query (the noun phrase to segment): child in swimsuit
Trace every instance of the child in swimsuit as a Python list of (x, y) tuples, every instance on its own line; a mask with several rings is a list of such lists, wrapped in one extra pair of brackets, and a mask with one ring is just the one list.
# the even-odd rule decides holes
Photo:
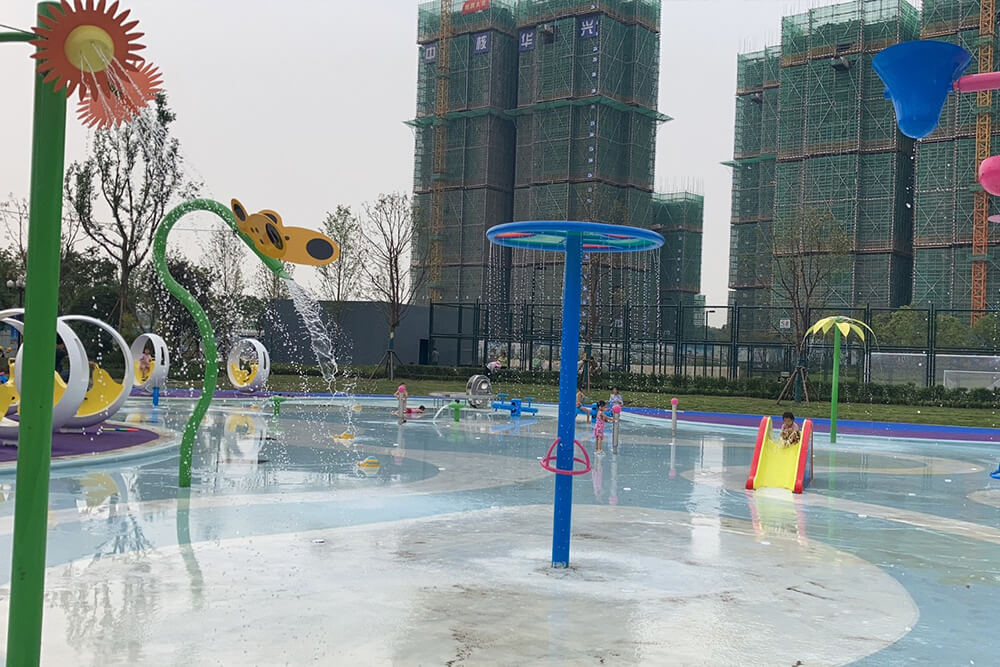
[(605, 401), (599, 401), (597, 405), (597, 414), (595, 418), (594, 425), (595, 450), (596, 454), (603, 455), (604, 425), (608, 418), (605, 414), (604, 410), (606, 403)]
[(801, 436), (799, 428), (795, 422), (793, 413), (789, 411), (783, 414), (783, 423), (780, 435), (780, 440), (783, 447), (793, 446), (797, 444)]

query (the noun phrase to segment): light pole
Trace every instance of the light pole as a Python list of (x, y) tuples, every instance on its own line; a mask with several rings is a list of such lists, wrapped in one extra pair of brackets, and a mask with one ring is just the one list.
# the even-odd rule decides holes
[(23, 308), (23, 303), (25, 287), (25, 279), (23, 276), (19, 276), (15, 279), (9, 279), (5, 282), (8, 289), (12, 290), (16, 288), (19, 295), (18, 306)]

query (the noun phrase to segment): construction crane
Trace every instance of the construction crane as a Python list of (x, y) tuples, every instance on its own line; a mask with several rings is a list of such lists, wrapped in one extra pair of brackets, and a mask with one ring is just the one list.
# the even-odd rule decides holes
[(429, 285), (428, 294), (430, 301), (440, 301), (442, 297), (442, 241), (444, 224), (445, 172), (446, 167), (447, 123), (445, 116), (448, 110), (450, 95), (450, 39), (452, 35), (452, 0), (440, 0), (440, 28), (436, 56), (437, 72), (435, 106), (433, 164), (431, 191), (429, 266)]
[[(988, 217), (989, 194), (984, 190), (980, 190), (975, 193), (973, 215), (971, 295), (971, 323), (975, 323), (984, 313), (986, 308)], [(993, 71), (994, 54), (993, 43), (995, 28), (995, 0), (980, 0), (980, 16), (978, 58), (978, 69), (980, 73)], [(990, 156), (991, 148), (991, 90), (977, 92), (976, 155), (976, 174), (983, 160)]]

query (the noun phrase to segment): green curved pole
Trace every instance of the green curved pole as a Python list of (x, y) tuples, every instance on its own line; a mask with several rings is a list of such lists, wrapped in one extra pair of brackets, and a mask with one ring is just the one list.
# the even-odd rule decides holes
[(216, 341), (213, 329), (204, 310), (193, 296), (173, 278), (166, 263), (166, 247), (168, 235), (178, 220), (186, 214), (197, 211), (207, 211), (215, 214), (228, 224), (232, 229), (277, 276), (288, 278), (280, 261), (260, 254), (250, 240), (240, 232), (230, 208), (216, 201), (207, 199), (196, 199), (182, 203), (167, 213), (157, 230), (153, 246), (153, 259), (155, 270), (168, 291), (183, 304), (195, 321), (200, 335), (206, 364), (201, 395), (191, 416), (185, 426), (181, 442), (178, 485), (183, 488), (190, 487), (194, 440), (200, 425), (212, 400), (218, 377), (218, 362)]

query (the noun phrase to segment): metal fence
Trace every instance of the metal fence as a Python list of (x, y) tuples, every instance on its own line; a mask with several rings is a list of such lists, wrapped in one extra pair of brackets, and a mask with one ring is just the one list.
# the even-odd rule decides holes
[[(749, 306), (699, 306), (681, 305), (637, 306), (625, 304), (589, 310), (585, 304), (581, 318), (581, 352), (590, 356), (597, 371), (621, 371), (641, 374), (721, 377), (729, 379), (759, 376), (783, 377), (793, 370), (796, 358), (791, 309)], [(1000, 385), (1000, 311), (974, 314), (971, 310), (841, 308), (817, 308), (808, 313), (809, 323), (831, 314), (844, 314), (867, 323), (876, 333), (862, 342), (852, 337), (842, 349), (842, 376), (861, 382), (995, 388)], [(496, 357), (510, 368), (528, 370), (558, 370), (562, 304), (430, 304), (428, 342), (435, 363), (462, 366), (479, 366)], [(807, 360), (812, 379), (827, 379), (832, 366), (832, 347), (830, 337), (809, 340)]]

